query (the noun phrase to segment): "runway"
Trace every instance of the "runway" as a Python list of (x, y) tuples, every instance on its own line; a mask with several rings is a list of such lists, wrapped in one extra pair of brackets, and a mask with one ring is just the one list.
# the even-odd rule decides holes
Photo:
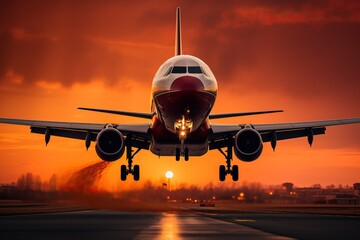
[(219, 211), (218, 213), (202, 213), (204, 214), (217, 219), (239, 224), (264, 231), (276, 235), (280, 235), (295, 239), (346, 239), (350, 240), (351, 239), (358, 240), (360, 235), (359, 228), (360, 230), (360, 216), (342, 215), (311, 214), (297, 213), (279, 213), (275, 212), (261, 213), (229, 213), (229, 211), (223, 212)]
[(358, 239), (360, 220), (358, 216), (337, 216), (302, 214), (256, 213), (214, 213), (204, 212), (200, 213), (192, 212), (157, 212), (153, 213), (147, 212), (117, 212), (93, 210), (89, 211), (82, 211), (62, 213), (21, 215), (5, 216), (0, 217), (0, 239), (4, 240), (11, 239), (127, 239), (225, 239), (343, 239)]
[(244, 226), (190, 213), (140, 213), (118, 212), (96, 211), (80, 211), (80, 212), (28, 215), (0, 217), (0, 238), (4, 240), (11, 239), (114, 239), (189, 239), (218, 239), (222, 238), (231, 239), (287, 239), (270, 234)]

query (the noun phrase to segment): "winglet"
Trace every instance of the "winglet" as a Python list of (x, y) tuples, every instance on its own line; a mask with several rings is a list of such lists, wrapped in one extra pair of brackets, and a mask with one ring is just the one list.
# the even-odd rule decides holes
[(181, 14), (179, 6), (177, 9), (176, 16), (176, 26), (175, 43), (175, 56), (183, 54), (182, 53), (182, 46), (181, 29)]

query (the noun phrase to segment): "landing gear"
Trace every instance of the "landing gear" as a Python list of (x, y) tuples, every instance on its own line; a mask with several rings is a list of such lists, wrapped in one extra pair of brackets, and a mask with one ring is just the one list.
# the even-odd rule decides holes
[(227, 174), (230, 174), (232, 176), (232, 180), (234, 181), (238, 181), (239, 177), (239, 169), (237, 165), (235, 165), (231, 166), (232, 155), (232, 145), (230, 141), (229, 141), (226, 152), (225, 152), (220, 148), (217, 149), (221, 152), (220, 153), (224, 155), (226, 159), (226, 167), (225, 165), (221, 165), (219, 168), (219, 180), (221, 181), (225, 181), (225, 178)]
[(176, 161), (179, 161), (181, 156), (184, 156), (184, 160), (187, 161), (189, 160), (189, 149), (184, 147), (182, 144), (182, 149), (178, 148), (176, 148), (175, 157)]
[(128, 164), (127, 166), (125, 165), (121, 165), (120, 172), (120, 177), (121, 181), (126, 181), (127, 177), (128, 174), (132, 174), (134, 178), (134, 181), (139, 181), (140, 177), (140, 169), (139, 165), (136, 165), (132, 166), (134, 156), (142, 149), (138, 148), (134, 153), (133, 155), (132, 151), (133, 152), (132, 148), (131, 143), (127, 143), (126, 148), (126, 152)]
[(133, 169), (133, 176), (135, 181), (139, 181), (140, 177), (140, 169), (139, 165), (135, 165)]
[(120, 172), (121, 176), (120, 176), (122, 181), (126, 181), (127, 173), (128, 175), (126, 165), (121, 165)]
[(225, 181), (225, 177), (227, 173), (226, 174), (226, 169), (224, 165), (220, 165), (219, 170), (219, 177), (220, 181)]
[(190, 110), (187, 106), (186, 113), (186, 114), (181, 117), (182, 118), (176, 120), (174, 124), (174, 128), (175, 130), (178, 134), (179, 139), (181, 143), (180, 147), (176, 148), (176, 154), (175, 152), (176, 161), (180, 161), (180, 156), (184, 156), (185, 161), (189, 161), (189, 149), (185, 147), (185, 141), (187, 137), (187, 135), (192, 131), (193, 125), (193, 121), (188, 118), (189, 116)]
[(180, 148), (176, 148), (176, 154), (175, 158), (176, 156), (176, 161), (179, 161), (180, 159), (180, 157), (181, 153)]
[(233, 181), (238, 181), (239, 175), (239, 169), (237, 165), (234, 165), (232, 168), (232, 174), (231, 172), (232, 178)]
[(185, 161), (188, 161), (189, 159), (189, 150), (190, 149), (186, 148), (184, 150), (184, 157)]

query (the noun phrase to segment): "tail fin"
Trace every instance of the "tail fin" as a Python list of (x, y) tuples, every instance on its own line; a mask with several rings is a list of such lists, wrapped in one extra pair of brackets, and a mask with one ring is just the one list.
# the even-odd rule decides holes
[(181, 55), (182, 53), (182, 47), (181, 30), (181, 16), (180, 9), (178, 6), (177, 10), (176, 19), (176, 28), (175, 45), (175, 56), (177, 55)]

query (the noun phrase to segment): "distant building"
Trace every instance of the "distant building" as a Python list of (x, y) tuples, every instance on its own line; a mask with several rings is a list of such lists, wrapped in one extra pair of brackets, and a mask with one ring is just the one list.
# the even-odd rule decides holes
[(329, 203), (332, 204), (349, 205), (360, 205), (360, 200), (359, 196), (351, 195), (337, 195), (336, 198), (329, 200), (328, 204)]
[(354, 189), (332, 189), (312, 188), (296, 188), (295, 190), (299, 203), (330, 203), (331, 200), (335, 199), (339, 196), (354, 196)]
[(293, 192), (293, 188), (294, 184), (289, 182), (285, 182), (287, 183), (283, 183), (282, 185), (286, 190), (288, 193)]
[(293, 188), (294, 184), (289, 182), (286, 182), (282, 184), (280, 188), (270, 190), (269, 192), (269, 196), (268, 197), (267, 202), (274, 203), (284, 204), (295, 203), (297, 202), (296, 195), (296, 193)]
[(360, 190), (360, 183), (355, 183), (353, 188), (329, 188), (323, 189), (318, 183), (312, 187), (298, 188), (294, 188), (294, 183), (287, 182), (282, 184), (280, 188), (276, 189), (270, 190), (268, 195), (267, 202), (276, 203), (312, 203), (333, 204), (356, 205), (360, 205), (360, 198), (359, 194)]

